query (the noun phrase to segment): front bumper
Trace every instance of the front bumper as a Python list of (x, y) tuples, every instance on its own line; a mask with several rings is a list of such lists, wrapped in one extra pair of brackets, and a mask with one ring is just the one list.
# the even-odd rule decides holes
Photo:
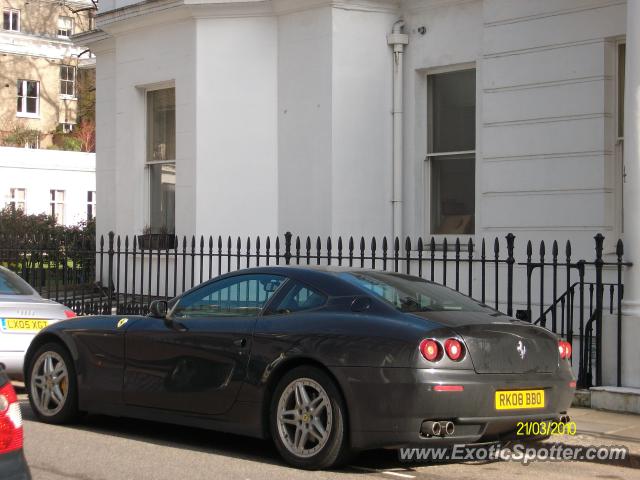
[(21, 351), (0, 351), (0, 364), (3, 364), (7, 374), (11, 379), (18, 380), (23, 380), (23, 368), (25, 353), (27, 352)]
[[(482, 442), (514, 437), (518, 421), (557, 420), (561, 413), (565, 413), (571, 404), (575, 387), (569, 387), (573, 378), (568, 367), (552, 374), (477, 374), (472, 370), (337, 367), (332, 369), (344, 392), (348, 408), (352, 446), (356, 449), (389, 448), (412, 445), (424, 446)], [(494, 403), (496, 390), (517, 390), (522, 389), (545, 389), (545, 408), (496, 411)], [(445, 437), (425, 437), (420, 432), (422, 423), (426, 420), (452, 420), (456, 426), (454, 435)], [(434, 385), (462, 385), (465, 391), (434, 391)]]

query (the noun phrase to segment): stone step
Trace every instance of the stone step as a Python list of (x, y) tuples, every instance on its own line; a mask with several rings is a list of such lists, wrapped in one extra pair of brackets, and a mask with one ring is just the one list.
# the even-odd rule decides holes
[[(600, 387), (592, 387), (590, 390), (590, 407), (594, 409), (640, 414), (640, 389), (627, 387), (602, 386)], [(580, 400), (584, 401), (584, 394)], [(574, 405), (576, 401), (574, 398)]]

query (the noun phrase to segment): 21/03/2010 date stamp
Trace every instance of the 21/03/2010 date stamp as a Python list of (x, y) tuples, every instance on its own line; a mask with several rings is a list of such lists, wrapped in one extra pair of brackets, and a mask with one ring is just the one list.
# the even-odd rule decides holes
[(576, 435), (577, 430), (577, 426), (575, 422), (541, 421), (522, 421), (517, 423), (516, 428), (516, 434), (519, 436), (541, 436), (564, 435)]

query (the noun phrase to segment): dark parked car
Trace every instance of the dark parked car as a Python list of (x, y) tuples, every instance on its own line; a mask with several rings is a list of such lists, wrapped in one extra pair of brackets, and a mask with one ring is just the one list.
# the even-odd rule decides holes
[(16, 393), (4, 370), (0, 369), (0, 478), (7, 480), (23, 480), (32, 479), (23, 452), (23, 433), (21, 412)]
[(513, 435), (518, 420), (566, 420), (575, 385), (569, 364), (570, 346), (545, 329), (515, 320), (450, 289), (416, 277), (376, 271), (333, 268), (264, 267), (230, 273), (207, 282), (168, 302), (154, 301), (149, 316), (94, 316), (56, 323), (44, 329), (33, 341), (25, 359), (25, 376), (31, 404), (39, 420), (52, 423), (69, 422), (81, 411), (163, 421), (273, 439), (283, 458), (294, 466), (311, 469), (332, 467), (344, 461), (349, 451), (410, 445), (427, 446), (495, 440)]

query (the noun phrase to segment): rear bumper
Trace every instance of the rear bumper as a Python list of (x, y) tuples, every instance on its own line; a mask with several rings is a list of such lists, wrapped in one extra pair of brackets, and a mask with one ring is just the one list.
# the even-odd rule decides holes
[(6, 372), (11, 379), (22, 380), (23, 376), (23, 368), (25, 353), (24, 351), (20, 352), (12, 351), (0, 351), (0, 364), (4, 365)]
[(0, 475), (3, 480), (31, 480), (31, 475), (22, 450), (19, 450), (0, 455)]
[[(555, 420), (569, 409), (575, 388), (568, 386), (573, 378), (568, 368), (552, 374), (478, 374), (470, 370), (419, 369), (401, 368), (362, 368), (338, 367), (333, 370), (341, 385), (347, 401), (352, 445), (355, 449), (388, 448), (412, 445), (424, 446), (482, 442), (514, 437), (518, 422), (530, 422), (538, 420)], [(523, 389), (545, 389), (545, 408), (499, 411), (495, 409), (495, 391), (500, 390), (518, 390)], [(422, 423), (427, 420), (452, 420), (456, 427), (454, 435), (446, 437), (425, 437), (420, 432)], [(462, 385), (465, 390), (444, 392), (433, 390), (434, 385)]]

